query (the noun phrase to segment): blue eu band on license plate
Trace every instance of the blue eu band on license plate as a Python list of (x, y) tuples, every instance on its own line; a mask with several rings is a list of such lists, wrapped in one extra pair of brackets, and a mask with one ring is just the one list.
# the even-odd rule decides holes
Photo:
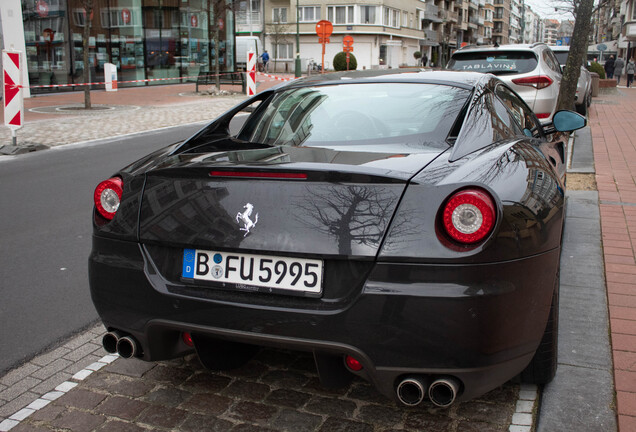
[(203, 280), (241, 285), (254, 286), (280, 290), (285, 290), (318, 294), (322, 292), (323, 261), (319, 260), (287, 257), (220, 252), (192, 249), (184, 249), (182, 277), (197, 280)]

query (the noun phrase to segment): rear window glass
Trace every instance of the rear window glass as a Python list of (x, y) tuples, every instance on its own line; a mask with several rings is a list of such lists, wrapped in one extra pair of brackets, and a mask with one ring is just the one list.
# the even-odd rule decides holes
[(564, 65), (567, 63), (567, 59), (569, 54), (570, 53), (566, 51), (563, 51), (559, 52), (554, 52), (555, 55), (560, 65)]
[(426, 151), (431, 148), (448, 148), (446, 139), (453, 124), (471, 92), (465, 89), (444, 85), (409, 83), (352, 83), (347, 84), (298, 88), (280, 92), (246, 124), (246, 128), (240, 132), (239, 139), (275, 146), (285, 145), (335, 148), (340, 147), (363, 146), (366, 151), (385, 151), (389, 149), (410, 152)]
[(537, 66), (538, 62), (534, 53), (529, 51), (481, 51), (479, 52), (465, 52), (467, 53), (456, 52), (452, 57), (448, 65), (448, 69), (463, 71), (469, 71), (498, 74), (510, 74), (525, 73), (533, 71)]

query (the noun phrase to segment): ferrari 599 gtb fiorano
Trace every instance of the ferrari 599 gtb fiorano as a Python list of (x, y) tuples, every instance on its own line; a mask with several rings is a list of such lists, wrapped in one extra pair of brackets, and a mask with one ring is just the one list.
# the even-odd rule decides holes
[(96, 187), (93, 242), (89, 263), (92, 300), (108, 331), (103, 340), (106, 350), (149, 361), (164, 360), (196, 352), (204, 366), (217, 370), (242, 366), (264, 345), (313, 352), (319, 377), (325, 386), (344, 385), (355, 375), (370, 381), (380, 392), (409, 406), (428, 400), (439, 407), (481, 395), (520, 374), (525, 382), (544, 383), (552, 378), (556, 368), (559, 259), (563, 224), (566, 141), (560, 133), (584, 126), (584, 118), (567, 110), (557, 113), (550, 125), (542, 125), (518, 95), (492, 74), (423, 71), (349, 72), (300, 79), (262, 92), (219, 117), (189, 139), (160, 150), (119, 171)]

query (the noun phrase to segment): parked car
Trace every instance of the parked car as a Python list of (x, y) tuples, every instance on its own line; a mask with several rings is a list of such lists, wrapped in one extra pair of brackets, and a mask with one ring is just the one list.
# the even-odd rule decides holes
[[(584, 59), (580, 69), (580, 73), (577, 85), (575, 104), (576, 111), (585, 116), (588, 108), (591, 104), (592, 98), (592, 81), (590, 72), (587, 68), (587, 60)], [(549, 46), (554, 53), (563, 71), (566, 65), (570, 47), (568, 46)]]
[[(559, 263), (564, 217), (565, 141), (550, 141), (547, 134), (583, 127), (586, 118), (569, 111), (555, 113), (552, 124), (543, 126), (517, 93), (493, 75), (477, 73), (367, 70), (320, 75), (293, 81), (262, 92), (236, 106), (185, 141), (164, 148), (120, 170), (98, 185), (94, 193), (93, 245), (89, 260), (89, 280), (93, 302), (108, 331), (102, 340), (106, 351), (150, 361), (169, 359), (195, 352), (206, 367), (216, 370), (243, 366), (262, 345), (313, 352), (320, 379), (325, 386), (346, 385), (355, 374), (373, 383), (380, 392), (407, 405), (417, 405), (427, 398), (435, 405), (445, 407), (491, 390), (519, 374), (526, 382), (547, 383), (556, 372)], [(245, 109), (250, 113), (242, 126), (234, 123)]]
[(468, 46), (460, 49), (453, 53), (447, 67), (451, 70), (480, 72), (495, 74), (519, 94), (535, 113), (542, 123), (550, 123), (556, 110), (556, 106), (562, 77), (562, 72), (558, 61), (548, 46), (543, 43), (526, 44), (479, 46)]

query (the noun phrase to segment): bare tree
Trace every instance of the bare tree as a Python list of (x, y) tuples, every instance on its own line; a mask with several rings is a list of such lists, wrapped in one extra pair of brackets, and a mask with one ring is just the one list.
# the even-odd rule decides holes
[(84, 8), (84, 18), (83, 41), (83, 79), (86, 84), (84, 87), (84, 101), (85, 109), (90, 109), (91, 107), (90, 85), (87, 83), (90, 83), (89, 54), (89, 45), (90, 31), (93, 15), (93, 0), (82, 0), (82, 4)]
[(288, 43), (287, 36), (290, 30), (288, 25), (283, 23), (274, 22), (272, 23), (266, 24), (267, 35), (269, 38), (273, 47), (272, 53), (274, 64), (274, 70), (276, 70), (277, 60), (280, 56), (278, 50), (279, 45), (283, 44)]
[[(576, 94), (577, 83), (580, 75), (580, 67), (586, 58), (589, 35), (592, 27), (591, 22), (592, 16), (594, 12), (594, 0), (559, 0), (554, 2), (555, 11), (569, 12), (576, 18), (567, 61), (557, 103), (557, 110), (566, 109), (572, 109)], [(607, 0), (603, 0), (597, 7), (601, 7)]]
[(211, 8), (210, 21), (209, 25), (213, 39), (213, 44), (215, 52), (214, 61), (215, 84), (218, 92), (220, 89), (220, 62), (221, 46), (220, 48), (221, 33), (226, 27), (226, 19), (228, 12), (235, 12), (240, 2), (228, 2), (225, 0), (211, 0), (210, 2)]

